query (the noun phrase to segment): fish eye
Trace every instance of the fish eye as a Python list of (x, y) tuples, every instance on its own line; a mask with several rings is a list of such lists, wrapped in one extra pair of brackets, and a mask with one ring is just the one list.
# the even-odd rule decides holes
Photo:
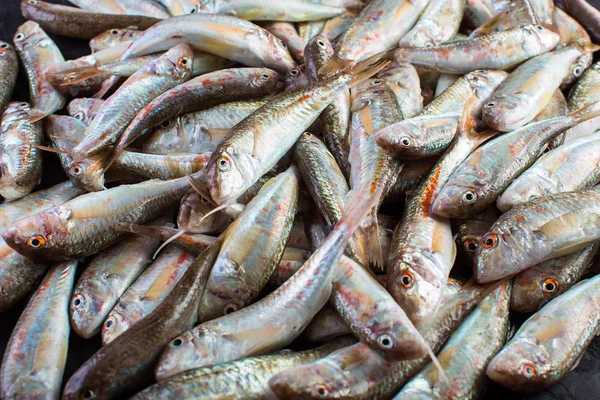
[(19, 104), (20, 109), (21, 108), (25, 108), (29, 106), (29, 104), (25, 102), (23, 102)]
[(232, 313), (238, 310), (238, 306), (232, 303), (227, 303), (229, 304), (226, 304), (223, 311), (225, 315), (227, 315)]
[(406, 271), (404, 272), (403, 272), (400, 278), (400, 282), (403, 288), (408, 289), (409, 289), (413, 286), (414, 282), (414, 278), (412, 274), (410, 272)]
[(79, 176), (82, 174), (83, 170), (83, 168), (78, 164), (74, 164), (70, 169), (70, 174), (74, 176)]
[(81, 398), (85, 400), (89, 400), (94, 398), (95, 397), (95, 393), (93, 390), (89, 389), (86, 389), (82, 394)]
[(14, 39), (18, 41), (22, 40), (24, 38), (24, 34), (22, 33), (17, 33), (19, 34), (15, 35)]
[(318, 41), (317, 39), (317, 45), (322, 48), (325, 49), (326, 49), (327, 46), (326, 45), (324, 41), (319, 39)]
[(222, 156), (224, 157), (220, 157), (217, 161), (217, 165), (219, 169), (219, 170), (224, 171), (224, 172), (229, 170), (231, 166), (230, 163), (230, 161), (228, 157)]
[(0, 49), (6, 49), (10, 46), (6, 43), (0, 43)]
[(496, 106), (497, 104), (498, 103), (491, 101), (493, 102), (489, 102), (484, 106), (487, 108), (492, 108)]
[(178, 65), (181, 67), (185, 67), (188, 63), (188, 58), (184, 57), (183, 57), (178, 60)]
[(33, 248), (43, 248), (46, 242), (44, 237), (40, 235), (36, 235), (31, 237), (27, 240), (27, 246)]
[(105, 321), (104, 326), (106, 329), (110, 329), (110, 328), (114, 323), (115, 322), (113, 317), (110, 317)]
[(287, 48), (287, 47), (286, 43), (282, 40), (279, 41), (282, 46), (282, 47)]
[(382, 81), (378, 79), (374, 80), (370, 83), (375, 86), (382, 84)]
[(464, 246), (467, 251), (473, 253), (476, 251), (479, 245), (476, 239), (469, 239), (464, 242)]
[(544, 27), (543, 29), (543, 26), (539, 25), (536, 25), (535, 28), (539, 31), (543, 31)]
[(297, 69), (293, 69), (291, 70), (290, 71), (290, 75), (296, 75), (298, 74), (298, 70)]
[(84, 302), (84, 297), (80, 294), (76, 294), (78, 295), (73, 296), (72, 305), (72, 307), (76, 309), (80, 307)]
[(477, 199), (477, 194), (472, 191), (468, 191), (463, 194), (463, 200), (467, 203), (472, 203), (476, 201)]
[(194, 7), (191, 11), (190, 9), (190, 14), (196, 13), (197, 11)]
[(536, 367), (530, 364), (523, 364), (520, 369), (521, 373), (527, 377), (533, 377), (537, 372), (537, 371)]
[(549, 278), (542, 283), (542, 289), (544, 293), (549, 293), (547, 294), (553, 293), (557, 290), (559, 285), (557, 281), (555, 279)]
[(377, 345), (383, 350), (388, 350), (392, 348), (394, 343), (392, 337), (388, 334), (381, 334), (377, 339)]
[(80, 111), (76, 113), (73, 117), (78, 120), (83, 120), (83, 119), (85, 115), (83, 111)]
[(315, 385), (313, 388), (313, 395), (317, 397), (323, 397), (328, 395), (329, 394), (329, 390), (323, 385)]
[(181, 346), (184, 342), (182, 338), (176, 338), (172, 343), (174, 347), (178, 347)]
[(573, 74), (575, 77), (579, 77), (582, 74), (583, 70), (580, 66), (575, 66), (573, 69)]
[(28, 3), (28, 4), (32, 4), (33, 5), (38, 4), (38, 1), (34, 0), (29, 0)]
[(263, 73), (262, 76), (264, 79), (271, 79), (271, 75), (266, 73)]
[(119, 32), (120, 31), (116, 29), (112, 29), (110, 33), (114, 35), (117, 35)]
[(162, 122), (161, 127), (164, 128), (168, 128), (172, 125), (172, 121), (170, 120)]
[(400, 140), (401, 147), (410, 147), (412, 145), (412, 141), (409, 138), (405, 137)]
[(484, 236), (483, 240), (482, 240), (484, 248), (488, 249), (492, 248), (496, 246), (498, 241), (498, 236), (495, 234), (489, 234), (485, 236)]

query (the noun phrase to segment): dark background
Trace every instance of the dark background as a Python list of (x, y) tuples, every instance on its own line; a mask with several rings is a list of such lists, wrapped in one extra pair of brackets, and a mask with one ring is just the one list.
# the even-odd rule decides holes
[[(525, 396), (510, 392), (498, 385), (491, 383), (484, 398), (489, 400), (496, 399), (560, 400), (585, 400), (600, 399), (600, 339), (596, 338), (584, 355), (578, 367), (563, 380), (548, 390)], [(89, 340), (84, 340), (72, 332), (69, 345), (68, 358), (63, 381), (66, 382), (79, 366), (98, 350), (101, 345), (100, 334)], [(18, 26), (25, 21), (19, 10), (20, 0), (0, 0), (0, 39), (12, 43), (12, 38)], [(27, 301), (25, 299), (12, 309), (0, 315), (0, 358), (10, 335)], [(90, 52), (86, 41), (50, 35), (60, 48), (66, 60), (77, 58)], [(57, 157), (51, 154), (45, 154), (43, 183), (44, 187), (60, 182), (66, 179), (58, 162)], [(17, 101), (29, 101), (27, 81), (21, 67), (20, 76), (13, 97)], [(56, 3), (72, 5), (65, 0), (51, 0)], [(600, 4), (600, 0), (589, 1), (597, 8)]]

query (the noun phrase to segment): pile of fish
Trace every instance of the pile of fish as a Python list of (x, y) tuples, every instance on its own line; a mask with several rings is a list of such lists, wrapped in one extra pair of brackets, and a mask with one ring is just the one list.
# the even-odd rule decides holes
[[(0, 196), (0, 313), (30, 296), (4, 352), (0, 374), (0, 398), (134, 399), (472, 399), (482, 397), (489, 379), (520, 393), (551, 387), (573, 369), (600, 327), (600, 276), (590, 275), (600, 244), (600, 134), (600, 63), (592, 64), (600, 34), (600, 12), (582, 0), (422, 0), (71, 0), (77, 8), (36, 0), (21, 0), (21, 12), (28, 21), (19, 27), (11, 43), (0, 42)], [(104, 346), (63, 382), (70, 331), (86, 339), (100, 334)], [(47, 33), (90, 40), (91, 54), (68, 61)], [(44, 185), (43, 153), (59, 158), (68, 180), (55, 186)], [(10, 101), (20, 67), (26, 72), (31, 96), (29, 101)], [(509, 314), (530, 316), (515, 333)]]

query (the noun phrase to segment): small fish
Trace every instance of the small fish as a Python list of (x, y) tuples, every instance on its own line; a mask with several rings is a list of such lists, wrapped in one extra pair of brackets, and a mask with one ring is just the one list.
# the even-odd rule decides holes
[(583, 250), (569, 255), (549, 260), (529, 268), (516, 275), (512, 292), (510, 310), (522, 313), (530, 313), (535, 312), (545, 304), (568, 290), (580, 280), (583, 275), (587, 273), (594, 261), (600, 245), (595, 243)]
[(162, 19), (171, 17), (165, 8), (151, 0), (120, 0), (116, 1), (112, 0), (75, 0), (70, 2), (85, 10), (98, 13), (109, 14), (138, 15)]
[(74, 118), (80, 121), (88, 126), (98, 113), (102, 106), (105, 101), (101, 99), (89, 98), (75, 98), (68, 104), (67, 109), (68, 113)]
[(544, 389), (556, 383), (572, 369), (583, 352), (595, 337), (600, 323), (600, 304), (598, 304), (598, 296), (600, 289), (600, 276), (595, 276), (571, 288), (565, 293), (551, 301), (526, 321), (502, 350), (489, 363), (486, 373), (489, 378), (517, 392), (527, 392)]
[(477, 148), (454, 172), (433, 202), (431, 212), (435, 215), (446, 218), (465, 218), (481, 211), (493, 204), (503, 191), (523, 172), (532, 165), (541, 154), (548, 142), (567, 129), (576, 125), (581, 121), (598, 116), (600, 112), (592, 105), (565, 116), (553, 118), (530, 124), (506, 134), (500, 136)]
[(173, 289), (195, 259), (195, 256), (180, 249), (173, 245), (168, 245), (155, 260), (144, 270), (118, 299), (116, 304), (106, 317), (102, 326), (102, 342), (104, 346), (156, 309)]
[(56, 207), (51, 208), (14, 222), (4, 230), (2, 236), (11, 247), (23, 254), (34, 258), (53, 259), (60, 259), (78, 258), (93, 254), (107, 247), (124, 236), (124, 232), (117, 229), (116, 224), (121, 223), (140, 224), (158, 217), (177, 205), (182, 195), (191, 187), (187, 178), (180, 178), (169, 181), (152, 180), (132, 185), (123, 185), (99, 192), (89, 193)]
[(252, 21), (285, 21), (292, 22), (313, 21), (327, 19), (337, 16), (343, 12), (345, 8), (331, 6), (314, 2), (299, 0), (288, 0), (284, 2), (273, 0), (199, 0), (198, 12), (202, 13), (234, 15), (239, 18)]
[(482, 244), (477, 251), (474, 274), (478, 282), (490, 282), (516, 273), (547, 260), (570, 254), (583, 249), (600, 238), (596, 223), (599, 215), (596, 210), (600, 204), (598, 200), (600, 195), (597, 188), (579, 192), (560, 193), (534, 199), (528, 202), (514, 207), (498, 219), (482, 239)]
[(98, 52), (102, 50), (111, 48), (118, 45), (126, 43), (129, 44), (140, 35), (143, 33), (143, 30), (138, 30), (137, 27), (126, 27), (122, 29), (110, 29), (97, 35), (90, 40), (89, 45), (92, 53)]
[(466, 0), (431, 0), (425, 9), (414, 27), (400, 39), (398, 47), (426, 47), (433, 46), (450, 41), (458, 31), (465, 8)]
[(273, 21), (269, 22), (264, 22), (260, 25), (274, 36), (283, 41), (294, 60), (301, 63), (304, 59), (304, 52), (305, 44), (303, 40), (299, 35), (293, 23), (280, 21)]
[(56, 264), (51, 268), (38, 289), (30, 299), (11, 335), (5, 350), (0, 375), (0, 395), (5, 399), (28, 398), (59, 398), (64, 368), (66, 363), (70, 329), (67, 308), (77, 266), (77, 260)]
[(45, 2), (40, 0), (21, 0), (21, 12), (26, 19), (31, 20), (39, 24), (41, 28), (50, 33), (62, 36), (84, 39), (90, 39), (103, 32), (109, 29), (113, 29), (126, 28), (131, 26), (135, 26), (143, 30), (148, 28), (159, 21), (161, 17), (155, 18), (138, 14), (130, 15), (104, 14), (84, 11), (79, 8)]
[(0, 112), (4, 112), (5, 107), (9, 101), (16, 83), (19, 67), (19, 61), (16, 53), (12, 45), (4, 41), (0, 41)]
[(32, 109), (28, 118), (33, 121), (41, 119), (49, 115), (62, 108), (65, 103), (65, 98), (44, 78), (44, 70), (53, 65), (62, 63), (65, 61), (59, 49), (56, 45), (41, 28), (38, 24), (32, 21), (27, 21), (17, 29), (17, 31), (13, 38), (16, 50), (22, 62), (28, 77)]
[(40, 183), (42, 172), (42, 158), (41, 151), (34, 145), (40, 145), (43, 139), (42, 127), (41, 122), (33, 122), (28, 118), (36, 113), (27, 102), (10, 102), (2, 115), (2, 121), (0, 125), (0, 195), (9, 200), (18, 199), (28, 194)]
[(444, 73), (463, 74), (480, 69), (509, 69), (532, 57), (545, 53), (555, 47), (559, 40), (559, 35), (541, 25), (527, 25), (500, 32), (495, 33), (485, 36), (423, 48), (415, 47), (405, 47), (391, 51), (391, 57), (399, 62), (409, 62), (416, 66), (431, 68)]

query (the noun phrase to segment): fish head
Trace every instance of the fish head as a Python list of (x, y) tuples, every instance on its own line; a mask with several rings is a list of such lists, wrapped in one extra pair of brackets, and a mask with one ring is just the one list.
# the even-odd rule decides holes
[(245, 152), (241, 149), (237, 149), (230, 147), (226, 147), (215, 150), (206, 169), (206, 175), (210, 189), (210, 194), (213, 201), (219, 205), (230, 204), (234, 202), (249, 188), (253, 185), (256, 180), (254, 174), (254, 161), (252, 155)]
[(272, 377), (269, 381), (269, 386), (271, 390), (279, 399), (316, 399), (339, 398), (349, 389), (342, 378), (345, 373), (333, 363), (328, 363), (324, 360), (288, 369), (281, 372)]
[(101, 332), (102, 338), (102, 343), (105, 344), (109, 343), (122, 333), (131, 327), (132, 324), (127, 317), (117, 310), (113, 309), (109, 314), (103, 324)]
[(17, 50), (22, 51), (38, 46), (43, 45), (47, 41), (51, 41), (47, 35), (36, 22), (28, 21), (18, 27), (16, 32), (13, 38), (13, 42)]
[[(515, 277), (511, 297), (511, 310), (524, 313), (537, 311), (541, 306), (560, 294), (564, 290), (562, 287), (564, 281), (555, 273), (562, 268), (561, 258), (556, 258), (525, 270), (520, 273)], [(540, 268), (543, 264), (544, 268)]]
[(488, 365), (486, 372), (487, 376), (492, 380), (505, 386), (512, 390), (523, 391), (532, 391), (541, 389), (548, 385), (548, 379), (550, 374), (552, 374), (551, 359), (542, 346), (533, 338), (524, 338), (517, 341), (514, 339), (499, 352), (491, 361)]
[(104, 310), (107, 306), (107, 302), (102, 299), (102, 294), (107, 292), (109, 289), (101, 279), (90, 279), (85, 287), (76, 289), (73, 294), (69, 307), (71, 319), (71, 325), (74, 331), (80, 336), (84, 338), (89, 338), (96, 334), (102, 323), (103, 316), (105, 315)]
[(70, 115), (74, 118), (88, 125), (98, 112), (100, 108), (105, 101), (101, 99), (83, 98), (79, 98), (77, 99), (73, 99), (69, 104), (67, 108)]
[(84, 158), (77, 161), (72, 160), (67, 171), (66, 170), (68, 177), (84, 190), (91, 192), (105, 190), (104, 168), (109, 152), (104, 152), (104, 154), (91, 156), (88, 158)]
[(225, 349), (220, 349), (220, 340), (215, 333), (208, 329), (204, 329), (197, 327), (192, 331), (188, 331), (174, 338), (165, 348), (157, 364), (155, 371), (155, 376), (158, 382), (180, 373), (201, 366), (215, 365), (211, 360), (215, 359), (214, 355)]
[(423, 148), (423, 144), (421, 126), (411, 119), (407, 119), (399, 122), (381, 130), (375, 134), (375, 139), (378, 145), (391, 154), (399, 158), (413, 158), (418, 157)]
[(56, 207), (18, 220), (9, 225), (2, 235), (7, 244), (18, 252), (34, 259), (40, 259), (63, 260), (65, 259), (62, 251), (67, 244), (69, 238), (67, 226), (71, 213), (68, 209), (61, 207)]
[(393, 276), (394, 281), (389, 286), (390, 293), (406, 313), (415, 326), (420, 326), (430, 318), (438, 308), (442, 300), (444, 280), (430, 272), (439, 270), (439, 267), (432, 258), (428, 257), (417, 250), (411, 251), (409, 250), (402, 253), (395, 269), (398, 272)]
[(308, 78), (306, 74), (306, 69), (304, 65), (302, 65), (292, 69), (288, 71), (284, 81), (284, 86), (286, 90), (292, 90), (294, 89), (308, 86), (309, 84)]
[(28, 116), (32, 108), (30, 104), (26, 102), (10, 102), (6, 107), (2, 115), (1, 125), (2, 127), (0, 132), (4, 133), (8, 129), (9, 125), (22, 119)]
[(141, 34), (142, 31), (130, 28), (126, 28), (122, 29), (111, 29), (99, 34), (90, 40), (89, 45), (92, 52), (96, 52), (105, 49), (113, 47), (120, 43), (131, 41)]
[(288, 50), (287, 45), (284, 40), (278, 38), (265, 29), (261, 28), (258, 31), (258, 42), (263, 50), (266, 46), (267, 51), (260, 52), (262, 55), (262, 60), (265, 66), (272, 67), (278, 71), (286, 73), (297, 65), (291, 56)]
[(560, 35), (556, 32), (540, 24), (535, 25), (523, 25), (520, 29), (526, 34), (522, 46), (525, 48), (538, 53), (544, 53), (551, 50), (557, 46), (560, 41)]
[(561, 83), (561, 88), (563, 84), (566, 86), (571, 84), (581, 77), (582, 74), (589, 68), (592, 63), (593, 59), (593, 53), (587, 52), (583, 52), (576, 60), (571, 66), (570, 73), (565, 77)]
[(185, 43), (182, 43), (169, 50), (155, 62), (157, 74), (177, 77), (181, 80), (185, 80), (190, 79), (193, 67), (193, 59), (194, 57), (193, 50), (189, 44)]
[(472, 175), (470, 170), (464, 171), (458, 170), (456, 174), (453, 174), (437, 195), (431, 207), (431, 213), (437, 216), (447, 218), (467, 218), (486, 208), (484, 186), (480, 186), (480, 179), (476, 176)]
[(508, 132), (519, 128), (528, 122), (528, 116), (531, 106), (525, 96), (507, 94), (503, 95), (493, 96), (483, 105), (482, 112), (483, 121), (490, 127), (504, 132)]

